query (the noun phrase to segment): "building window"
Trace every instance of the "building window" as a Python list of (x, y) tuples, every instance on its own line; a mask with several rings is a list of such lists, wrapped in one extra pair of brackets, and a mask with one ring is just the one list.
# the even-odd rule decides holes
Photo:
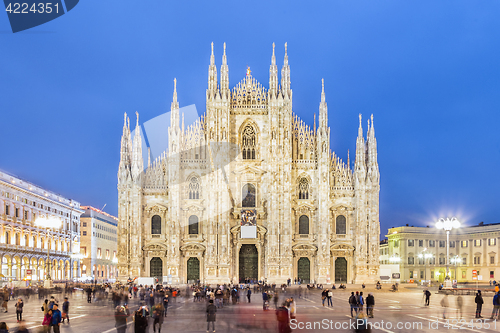
[(189, 217), (189, 226), (188, 228), (189, 234), (199, 234), (199, 221), (197, 216), (193, 215)]
[(106, 249), (106, 259), (109, 260), (110, 258), (109, 253), (109, 249)]
[(399, 240), (394, 240), (394, 246), (393, 244), (394, 248), (398, 248), (399, 246)]
[(414, 276), (413, 272), (414, 274), (413, 270), (410, 269), (409, 274), (409, 278), (412, 279), (414, 278)]
[(154, 215), (151, 220), (151, 233), (154, 234), (161, 234), (161, 217), (158, 215)]
[(481, 239), (475, 239), (474, 242), (474, 246), (477, 247), (481, 246)]
[(492, 239), (488, 239), (488, 245), (491, 246), (495, 246), (496, 244), (496, 238), (490, 238)]
[(418, 258), (418, 265), (424, 265), (424, 258)]
[(474, 265), (480, 265), (480, 256), (474, 256)]
[(86, 247), (80, 247), (80, 254), (81, 254), (86, 257), (87, 256)]
[(301, 178), (299, 181), (298, 185), (299, 199), (309, 199), (309, 183), (307, 179), (305, 178)]
[(449, 246), (451, 248), (455, 248), (455, 241), (450, 241)]
[(6, 244), (10, 244), (11, 239), (10, 238), (10, 232), (6, 231), (5, 234), (5, 242)]
[(24, 219), (27, 220), (28, 220), (28, 212), (26, 209), (24, 212)]
[(435, 247), (435, 240), (429, 240), (429, 247)]
[(431, 269), (430, 274), (431, 279), (434, 279), (434, 270), (432, 270)]
[(242, 135), (242, 155), (243, 159), (248, 160), (254, 160), (256, 155), (256, 135), (255, 131), (253, 127), (249, 125), (247, 125), (244, 129)]
[(444, 241), (439, 241), (439, 246), (440, 248), (444, 248), (446, 246), (446, 242)]
[(413, 247), (414, 245), (414, 240), (410, 239), (408, 241), (408, 245), (409, 247)]
[(495, 264), (495, 256), (493, 255), (491, 256), (490, 257), (490, 264)]
[(82, 224), (84, 224), (81, 226), (86, 227), (87, 227), (87, 222), (83, 222)]
[(191, 177), (189, 184), (189, 199), (199, 199), (200, 197), (200, 186), (199, 181), (197, 177)]
[(255, 207), (256, 205), (256, 189), (254, 185), (250, 184), (246, 184), (243, 186), (242, 193), (242, 207)]
[(462, 263), (463, 265), (467, 265), (467, 258), (465, 257), (462, 258)]
[(431, 265), (435, 265), (436, 259), (437, 258), (433, 257), (429, 259), (429, 264)]
[(490, 279), (494, 278), (494, 271), (490, 271)]
[(100, 259), (102, 258), (101, 248), (98, 248), (97, 251), (97, 258)]
[(87, 231), (82, 231), (82, 236), (87, 236)]
[(338, 215), (336, 219), (336, 234), (346, 234), (346, 220), (345, 216), (341, 215)]
[(299, 219), (299, 234), (309, 234), (309, 220), (308, 216), (304, 215), (301, 215)]
[(439, 265), (445, 265), (445, 258), (443, 257), (439, 257)]
[(408, 263), (409, 265), (413, 265), (414, 263), (414, 257), (413, 256), (409, 256), (408, 259)]
[(18, 218), (19, 218), (19, 208), (16, 207), (15, 210), (15, 217)]
[(466, 277), (466, 271), (464, 270), (462, 270), (462, 278), (465, 279)]
[(468, 242), (467, 240), (463, 240), (462, 242), (461, 240), (461, 247), (463, 248), (467, 248), (468, 246)]
[(423, 247), (424, 245), (424, 241), (422, 240), (418, 240), (418, 245), (419, 247)]
[(424, 277), (424, 272), (422, 269), (420, 272), (420, 279), (423, 279)]

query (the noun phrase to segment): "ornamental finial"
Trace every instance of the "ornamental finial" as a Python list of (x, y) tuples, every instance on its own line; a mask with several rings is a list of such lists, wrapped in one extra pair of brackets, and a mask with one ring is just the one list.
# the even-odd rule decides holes
[(251, 71), (249, 66), (248, 65), (246, 75), (249, 76), (251, 75)]

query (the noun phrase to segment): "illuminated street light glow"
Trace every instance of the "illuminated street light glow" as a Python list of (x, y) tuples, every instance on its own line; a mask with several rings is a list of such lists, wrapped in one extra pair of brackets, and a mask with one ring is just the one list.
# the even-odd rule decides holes
[(449, 235), (451, 230), (460, 228), (461, 224), (457, 218), (455, 217), (450, 218), (452, 219), (448, 218), (445, 219), (441, 217), (435, 225), (437, 229), (444, 230), (446, 231), (447, 238), (446, 243), (447, 254), (446, 257), (446, 272), (445, 279), (447, 282), (447, 284), (451, 285), (450, 277), (449, 264), (450, 259), (449, 256)]

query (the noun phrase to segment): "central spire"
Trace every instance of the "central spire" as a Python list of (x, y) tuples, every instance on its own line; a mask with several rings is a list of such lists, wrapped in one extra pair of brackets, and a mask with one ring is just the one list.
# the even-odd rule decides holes
[(291, 86), (290, 77), (290, 68), (288, 64), (287, 45), (287, 43), (285, 43), (285, 49), (284, 64), (281, 73), (281, 88), (283, 93), (285, 97), (291, 97), (291, 93), (290, 84)]
[(273, 43), (273, 49), (270, 68), (269, 73), (269, 91), (270, 97), (276, 97), (278, 89), (278, 76), (276, 63), (275, 50), (275, 43)]
[(223, 53), (221, 71), (221, 79), (220, 86), (221, 94), (224, 99), (225, 96), (228, 100), (230, 97), (229, 80), (228, 73), (228, 69), (226, 51), (226, 43), (224, 43), (223, 46)]

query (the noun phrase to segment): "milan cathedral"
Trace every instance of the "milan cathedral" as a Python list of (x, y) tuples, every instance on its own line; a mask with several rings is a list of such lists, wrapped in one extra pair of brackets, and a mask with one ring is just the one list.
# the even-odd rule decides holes
[[(219, 79), (212, 46), (206, 95), (206, 113), (192, 125), (185, 127), (180, 115), (175, 80), (168, 132), (168, 148), (159, 158), (144, 165), (142, 141), (138, 115), (135, 134), (132, 138), (129, 119), (125, 113), (118, 177), (119, 222), (118, 227), (118, 279), (141, 277), (155, 277), (169, 283), (235, 283), (248, 279), (280, 284), (298, 277), (305, 282), (328, 283), (368, 283), (377, 280), (379, 275), (379, 170), (377, 160), (377, 147), (372, 115), (365, 140), (360, 115), (355, 159), (352, 169), (348, 156), (346, 164), (330, 148), (330, 129), (328, 125), (328, 112), (323, 82), (319, 107), (318, 126), (309, 127), (292, 112), (292, 92), (286, 44), (280, 80), (276, 63), (274, 44), (269, 73), (269, 89), (264, 88), (249, 72), (234, 88), (230, 88), (225, 43)], [(256, 228), (254, 236), (243, 235), (244, 225)]]

